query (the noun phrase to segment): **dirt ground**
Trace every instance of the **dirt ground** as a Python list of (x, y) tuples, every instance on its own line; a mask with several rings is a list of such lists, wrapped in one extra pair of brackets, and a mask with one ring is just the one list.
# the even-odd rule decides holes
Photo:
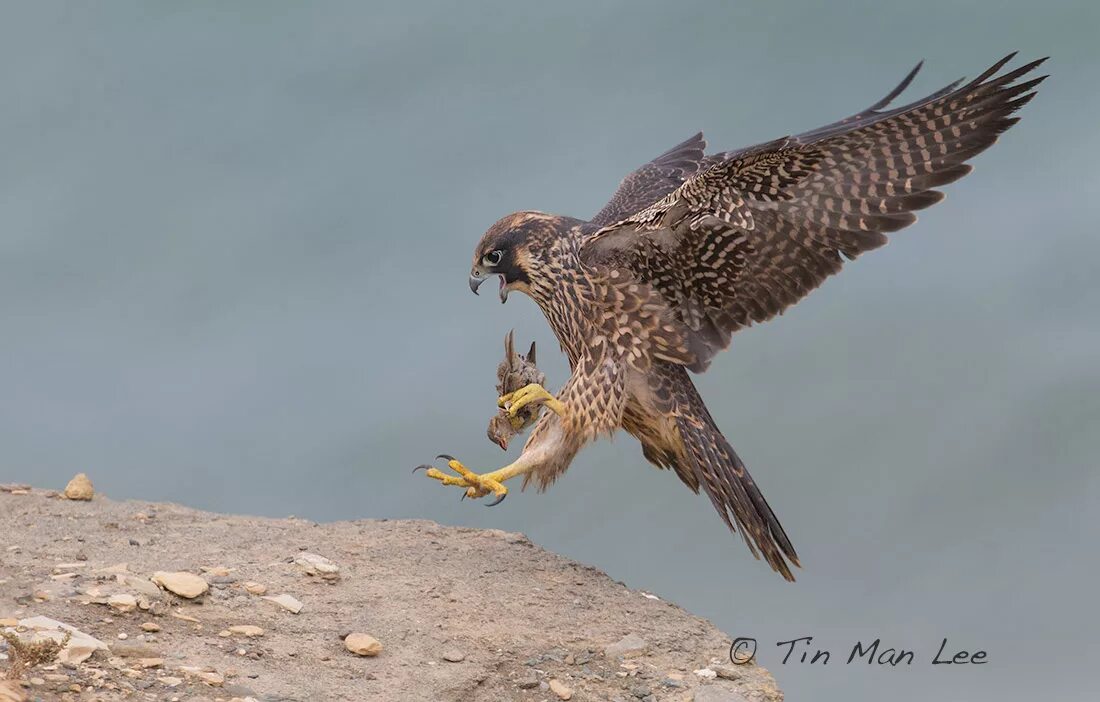
[[(520, 534), (446, 527), (427, 521), (369, 520), (320, 524), (298, 519), (271, 519), (206, 513), (171, 504), (111, 501), (97, 494), (91, 502), (66, 500), (49, 491), (0, 488), (0, 621), (0, 632), (33, 634), (12, 622), (42, 615), (78, 629), (107, 645), (85, 661), (41, 664), (23, 672), (8, 693), (32, 700), (213, 700), (498, 701), (616, 700), (622, 702), (769, 702), (783, 699), (768, 672), (754, 665), (731, 666), (727, 658), (730, 640), (713, 625), (673, 605), (627, 587), (595, 569), (542, 550)], [(192, 600), (149, 586), (156, 571), (183, 571), (202, 576), (210, 590)], [(351, 632), (368, 633), (384, 647), (374, 658), (350, 653), (342, 637)], [(264, 588), (266, 597), (289, 593), (303, 605), (297, 615), (255, 593)], [(0, 679), (19, 655), (0, 640)], [(264, 633), (250, 637), (227, 630), (240, 624), (260, 627)]]

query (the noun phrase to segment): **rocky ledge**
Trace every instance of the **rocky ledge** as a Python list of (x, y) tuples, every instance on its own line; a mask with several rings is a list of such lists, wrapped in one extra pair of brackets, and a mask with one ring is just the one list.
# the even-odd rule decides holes
[(728, 664), (728, 637), (706, 621), (652, 595), (630, 589), (600, 571), (540, 549), (521, 534), (447, 527), (425, 521), (369, 520), (320, 524), (304, 520), (220, 515), (163, 503), (117, 502), (86, 492), (70, 500), (60, 493), (0, 485), (0, 700), (298, 700), (503, 701), (610, 700), (622, 702), (769, 702), (783, 699), (768, 671), (757, 666)]

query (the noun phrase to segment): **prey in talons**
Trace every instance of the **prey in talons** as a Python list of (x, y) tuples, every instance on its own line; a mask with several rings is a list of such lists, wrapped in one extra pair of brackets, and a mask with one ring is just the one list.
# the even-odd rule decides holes
[(564, 405), (551, 393), (540, 384), (532, 383), (510, 393), (498, 397), (498, 407), (505, 409), (509, 417), (514, 417), (524, 406), (543, 404), (564, 419), (565, 410)]
[[(498, 410), (490, 421), (487, 433), (488, 438), (503, 449), (507, 449), (510, 439), (539, 421), (542, 405), (548, 407), (559, 417), (564, 417), (565, 405), (544, 388), (545, 376), (535, 365), (535, 343), (525, 355), (514, 352), (513, 332), (509, 332), (505, 339), (505, 356), (497, 370)], [(444, 485), (464, 488), (462, 497), (479, 498), (492, 494), (496, 498), (486, 506), (498, 505), (508, 494), (508, 489), (501, 483), (510, 478), (528, 473), (535, 465), (530, 456), (522, 456), (510, 465), (485, 474), (474, 473), (452, 456), (444, 454), (436, 458), (447, 461), (447, 466), (454, 474), (447, 473), (429, 465), (418, 466), (413, 472), (423, 469), (426, 475)]]

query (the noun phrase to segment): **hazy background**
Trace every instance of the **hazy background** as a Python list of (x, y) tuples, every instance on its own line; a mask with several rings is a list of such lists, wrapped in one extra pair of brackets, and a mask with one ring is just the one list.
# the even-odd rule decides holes
[[(57, 487), (82, 470), (110, 497), (170, 500), (208, 509), (328, 520), (387, 516), (524, 531), (536, 541), (709, 617), (731, 635), (757, 636), (761, 655), (792, 700), (1084, 700), (1096, 693), (1100, 394), (1098, 109), (1100, 13), (1093, 2), (847, 3), (481, 3), (55, 3), (36, 0), (0, 10), (0, 479)], [(726, 531), (706, 500), (645, 463), (629, 435), (587, 450), (549, 494), (518, 493), (491, 511), (408, 471), (442, 451), (489, 470), (510, 460), (484, 437), (503, 334), (513, 326), (521, 343), (537, 338), (553, 386), (565, 381), (567, 368), (536, 306), (517, 294), (507, 306), (470, 295), (465, 282), (473, 244), (496, 217), (524, 207), (586, 217), (599, 209), (626, 172), (702, 127), (715, 148), (731, 148), (815, 127), (873, 103), (922, 56), (928, 62), (911, 95), (975, 74), (1014, 48), (1026, 59), (1049, 54), (1051, 78), (1014, 128), (936, 208), (777, 321), (742, 333), (699, 383), (714, 414), (755, 475), (804, 558), (798, 584), (784, 584)], [(772, 642), (811, 634), (839, 660), (858, 637), (918, 650), (922, 660), (908, 669), (782, 666)], [(929, 666), (944, 635), (953, 647), (988, 650), (988, 666)]]

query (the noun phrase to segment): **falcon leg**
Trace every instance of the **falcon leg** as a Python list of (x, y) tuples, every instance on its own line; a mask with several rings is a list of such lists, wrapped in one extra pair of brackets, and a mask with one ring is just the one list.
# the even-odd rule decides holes
[(484, 474), (477, 474), (467, 468), (459, 460), (447, 455), (442, 455), (438, 458), (446, 459), (449, 468), (459, 475), (448, 474), (429, 466), (419, 466), (413, 470), (425, 469), (428, 477), (438, 480), (444, 485), (451, 485), (466, 488), (465, 497), (480, 498), (491, 493), (497, 498), (486, 506), (493, 506), (500, 503), (507, 496), (508, 490), (502, 483), (506, 480), (529, 471), (531, 466), (521, 459), (503, 468)]
[(502, 396), (498, 400), (498, 406), (506, 408), (510, 417), (515, 417), (517, 412), (524, 406), (532, 404), (543, 404), (561, 417), (564, 417), (565, 408), (563, 403), (541, 385), (533, 383), (523, 387), (516, 391)]

